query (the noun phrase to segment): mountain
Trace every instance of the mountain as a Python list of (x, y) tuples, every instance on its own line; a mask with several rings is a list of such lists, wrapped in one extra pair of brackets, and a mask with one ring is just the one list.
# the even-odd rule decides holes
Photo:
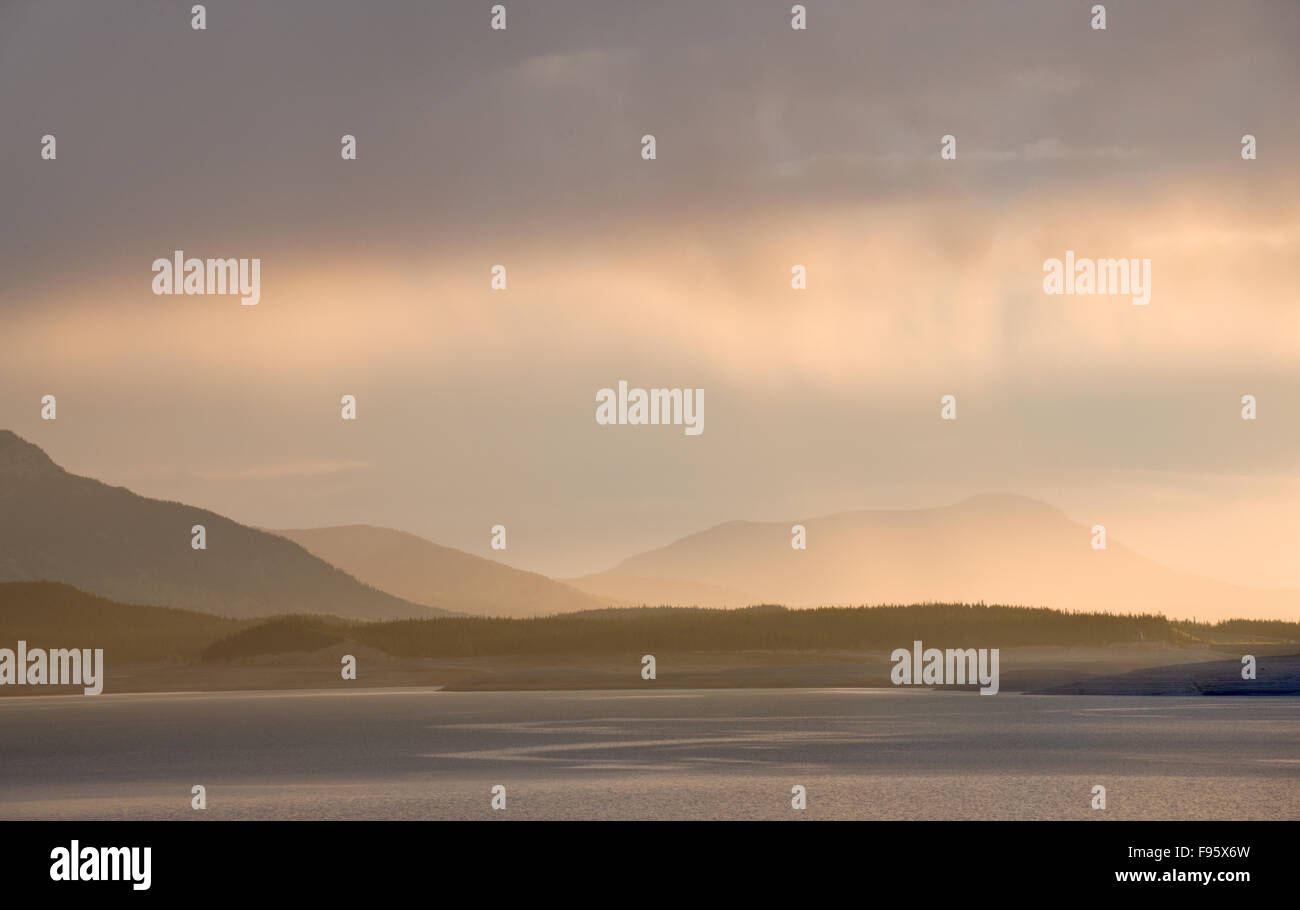
[[(133, 604), (166, 606), (236, 617), (253, 617), (299, 612), (323, 613), (354, 618), (426, 617), (443, 612), (404, 601), (367, 586), (282, 537), (241, 525), (215, 513), (183, 504), (145, 498), (125, 489), (68, 473), (35, 446), (7, 430), (0, 430), (0, 581), (54, 581), (70, 584), (84, 591)], [(191, 527), (205, 525), (207, 549), (196, 550), (191, 547)]]
[[(571, 585), (595, 595), (626, 602), (738, 606), (760, 603), (782, 603), (793, 606), (931, 602), (982, 602), (1130, 613), (1159, 612), (1174, 618), (1222, 619), (1235, 616), (1269, 619), (1300, 619), (1300, 592), (1248, 589), (1172, 570), (1134, 553), (1110, 539), (1106, 550), (1092, 550), (1090, 527), (1072, 521), (1052, 506), (1017, 495), (982, 495), (946, 507), (905, 511), (855, 511), (795, 522), (728, 522), (627, 560), (608, 571), (568, 581)], [(807, 550), (791, 548), (791, 526), (796, 523), (807, 526)]]
[(13, 648), (18, 640), (25, 640), (29, 649), (66, 647), (103, 648), (114, 664), (139, 660), (194, 660), (215, 641), (231, 635), (251, 625), (262, 623), (261, 619), (238, 620), (211, 614), (164, 607), (126, 604), (91, 595), (64, 584), (48, 582), (0, 582), (0, 647)]
[(536, 573), (519, 570), (494, 561), (435, 544), (410, 533), (363, 525), (275, 531), (318, 557), (370, 585), (410, 601), (476, 615), (527, 617), (600, 608), (607, 605), (603, 600)]

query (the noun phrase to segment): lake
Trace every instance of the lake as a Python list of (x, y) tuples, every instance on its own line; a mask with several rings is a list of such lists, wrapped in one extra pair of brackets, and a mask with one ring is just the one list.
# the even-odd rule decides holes
[[(407, 688), (311, 691), (13, 697), (0, 700), (0, 819), (1300, 819), (1300, 698), (1212, 698), (995, 695), (879, 689), (775, 689), (542, 692), (458, 692)], [(206, 787), (207, 810), (191, 809), (191, 788)], [(791, 788), (806, 788), (807, 811), (791, 809)], [(495, 785), (506, 787), (506, 810), (489, 807)], [(1107, 809), (1091, 809), (1093, 786), (1105, 786)]]

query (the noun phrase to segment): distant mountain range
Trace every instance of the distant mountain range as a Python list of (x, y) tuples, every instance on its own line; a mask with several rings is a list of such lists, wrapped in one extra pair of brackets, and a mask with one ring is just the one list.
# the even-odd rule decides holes
[(670, 603), (727, 607), (769, 602), (797, 606), (932, 602), (972, 602), (1048, 606), (1059, 609), (1163, 613), (1171, 617), (1213, 620), (1236, 617), (1300, 619), (1300, 592), (1249, 589), (1175, 571), (1135, 554), (1111, 539), (1105, 550), (1092, 550), (1090, 527), (1071, 521), (1059, 509), (1015, 495), (981, 495), (947, 507), (902, 511), (857, 511), (798, 521), (806, 527), (807, 550), (792, 549), (792, 522), (763, 523), (734, 520), (626, 560), (609, 571), (569, 580), (574, 587), (613, 601), (650, 604)]
[[(1132, 552), (1111, 538), (1105, 550), (1093, 550), (1091, 530), (1041, 502), (1013, 495), (984, 495), (942, 508), (901, 511), (855, 511), (795, 522), (728, 522), (623, 561), (608, 571), (562, 582), (435, 544), (406, 532), (360, 525), (269, 532), (245, 526), (204, 509), (147, 498), (63, 471), (40, 448), (0, 429), (0, 581), (52, 581), (132, 604), (167, 606), (237, 617), (259, 617), (302, 612), (363, 619), (427, 617), (451, 611), (477, 615), (526, 617), (638, 604), (736, 607), (769, 602), (797, 606), (981, 602), (1122, 613), (1162, 613), (1175, 619), (1300, 619), (1300, 592), (1248, 589), (1172, 570)], [(207, 550), (192, 550), (190, 530), (195, 523), (206, 526)], [(807, 549), (791, 548), (791, 525), (806, 527)]]
[[(307, 612), (367, 619), (428, 616), (442, 612), (403, 600), (363, 584), (282, 537), (247, 527), (210, 511), (182, 504), (145, 498), (125, 489), (67, 473), (38, 448), (8, 430), (0, 430), (0, 581), (50, 581), (67, 583), (85, 592), (135, 604), (167, 606), (237, 617), (248, 617)], [(198, 523), (206, 528), (206, 550), (191, 547), (191, 528)]]
[(278, 530), (274, 532), (296, 542), (309, 552), (362, 581), (409, 601), (471, 614), (510, 617), (536, 616), (606, 607), (604, 600), (536, 573), (524, 571), (434, 543), (407, 532), (362, 525), (308, 529)]

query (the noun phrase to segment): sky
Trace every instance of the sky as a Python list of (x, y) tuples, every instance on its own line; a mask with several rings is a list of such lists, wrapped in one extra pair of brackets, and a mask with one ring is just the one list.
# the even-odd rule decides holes
[[(1300, 317), (1300, 116), (1300, 3), (1110, 2), (1105, 31), (1090, 28), (1090, 2), (808, 3), (808, 30), (791, 30), (788, 2), (507, 2), (507, 29), (491, 30), (489, 3), (213, 2), (198, 32), (185, 2), (6, 2), (0, 11), (0, 420), (70, 470), (269, 528), (375, 523), (560, 577), (599, 571), (632, 554), (729, 519), (796, 520), (852, 509), (929, 507), (992, 491), (1032, 495), (1162, 563), (1244, 585), (1300, 588)], [(150, 263), (179, 249), (192, 256), (261, 258), (261, 303), (243, 308), (233, 296), (154, 296)], [(623, 379), (633, 386), (705, 389), (705, 431), (596, 424), (595, 394)], [(1076, 255), (1152, 260), (1152, 300), (1043, 293), (1043, 260)], [(957, 396), (958, 420), (940, 421), (940, 396)], [(357, 421), (340, 420), (342, 395), (357, 396)], [(340, 159), (341, 135), (357, 136), (357, 160)], [(58, 420), (39, 418), (44, 394), (57, 395)], [(494, 524), (507, 526), (508, 550), (489, 549)], [(1257, 396), (1258, 419), (1241, 420), (1242, 395)], [(507, 266), (507, 290), (490, 289), (493, 265)], [(41, 160), (42, 135), (56, 135), (57, 159)], [(1241, 159), (1242, 135), (1256, 136), (1258, 159)], [(807, 290), (791, 289), (793, 265), (807, 268)], [(942, 136), (956, 137), (957, 158), (940, 158)], [(656, 136), (656, 159), (642, 159), (642, 135)]]

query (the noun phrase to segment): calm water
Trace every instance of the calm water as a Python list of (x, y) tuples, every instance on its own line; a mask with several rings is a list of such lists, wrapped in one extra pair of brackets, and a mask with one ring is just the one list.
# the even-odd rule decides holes
[[(968, 819), (1005, 818), (1300, 819), (1300, 698), (1047, 697), (869, 690), (719, 690), (469, 693), (393, 688), (389, 690), (0, 698), (0, 818), (456, 818), (707, 818)], [(1108, 808), (1102, 813), (1089, 808), (1093, 784), (1106, 786)], [(791, 786), (807, 787), (808, 811), (790, 809)], [(207, 812), (189, 808), (193, 784), (207, 787)], [(490, 810), (490, 788), (507, 787), (507, 810)]]

